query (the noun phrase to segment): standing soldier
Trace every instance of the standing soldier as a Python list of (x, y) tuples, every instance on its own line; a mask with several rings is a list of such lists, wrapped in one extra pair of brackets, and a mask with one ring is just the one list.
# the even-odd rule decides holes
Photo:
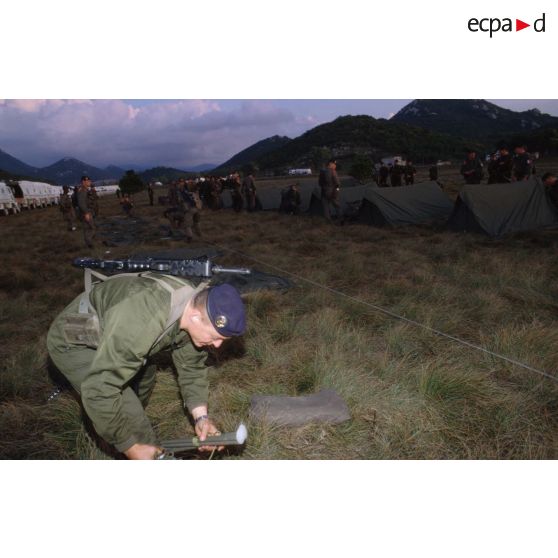
[(391, 168), (390, 173), (391, 187), (398, 187), (402, 186), (402, 176), (404, 171), (403, 167), (399, 164), (398, 160), (395, 160), (393, 165)]
[(483, 177), (483, 165), (481, 161), (477, 158), (477, 153), (473, 150), (467, 150), (467, 157), (464, 161), (461, 167), (460, 171), (463, 176), (465, 180), (466, 184), (480, 184)]
[(222, 205), (221, 200), (221, 188), (219, 180), (215, 176), (211, 176), (209, 183), (209, 194), (208, 205), (212, 210), (216, 210), (220, 209)]
[(130, 218), (132, 217), (132, 211), (134, 206), (133, 201), (129, 193), (124, 193), (120, 203), (123, 210), (127, 217)]
[(496, 173), (497, 179), (497, 183), (510, 183), (512, 179), (513, 158), (506, 146), (501, 146), (498, 152), (498, 156), (496, 161), (497, 165)]
[(149, 183), (147, 189), (147, 191), (149, 199), (150, 206), (152, 206), (154, 205), (153, 201), (154, 195), (154, 191), (152, 185), (152, 183)]
[(178, 190), (177, 186), (176, 181), (172, 181), (169, 186), (168, 191), (168, 198), (169, 204), (171, 207), (175, 207), (179, 205)]
[(60, 200), (59, 207), (63, 218), (67, 225), (67, 231), (74, 231), (77, 229), (74, 225), (75, 214), (68, 186), (64, 186), (62, 195), (60, 196)]
[(93, 184), (92, 183), (88, 191), (89, 206), (91, 209), (94, 218), (97, 218), (99, 215), (99, 211), (98, 194)]
[(487, 184), (492, 184), (499, 183), (498, 176), (498, 154), (491, 154), (488, 163), (487, 167), (488, 177)]
[(190, 190), (188, 187), (180, 190), (180, 206), (183, 212), (184, 218), (184, 224), (187, 242), (191, 242), (193, 239), (193, 230), (197, 236), (201, 236), (200, 223), (202, 203), (196, 187), (192, 182)]
[(198, 192), (203, 206), (208, 207), (210, 206), (211, 189), (211, 185), (210, 178), (206, 177), (201, 177), (200, 180), (201, 184)]
[(243, 204), (243, 200), (242, 185), (240, 179), (239, 173), (233, 173), (231, 180), (232, 192), (231, 190), (232, 202), (234, 211), (238, 212), (242, 211)]
[(412, 161), (409, 160), (408, 159), (404, 168), (404, 175), (405, 185), (410, 185), (414, 184), (415, 174), (416, 176), (416, 170), (414, 166), (412, 165)]
[(252, 172), (250, 172), (244, 179), (242, 183), (242, 191), (244, 195), (246, 202), (248, 212), (253, 212), (256, 207), (256, 186), (254, 177)]
[(519, 181), (528, 180), (532, 174), (533, 166), (533, 156), (527, 152), (524, 144), (518, 144), (514, 149), (515, 155), (513, 158), (513, 177), (515, 181)]
[(96, 230), (93, 213), (89, 205), (89, 189), (92, 182), (88, 176), (84, 175), (81, 179), (81, 183), (76, 195), (82, 227), (84, 240), (86, 247), (93, 248), (93, 241), (96, 235)]
[(178, 205), (182, 204), (183, 198), (183, 194), (184, 192), (189, 190), (189, 188), (186, 183), (186, 179), (183, 177), (179, 179), (177, 187), (177, 203)]
[(432, 181), (437, 181), (438, 179), (438, 167), (436, 163), (429, 168), (429, 179)]
[(319, 185), (321, 189), (321, 197), (323, 209), (323, 213), (326, 220), (331, 221), (331, 217), (330, 210), (331, 206), (335, 207), (336, 213), (336, 217), (340, 218), (340, 205), (338, 200), (339, 196), (340, 182), (336, 170), (337, 164), (335, 159), (330, 159), (327, 165), (327, 167), (321, 170), (319, 176)]
[(389, 174), (389, 170), (387, 166), (382, 161), (379, 171), (379, 187), (387, 187), (388, 183), (387, 185)]

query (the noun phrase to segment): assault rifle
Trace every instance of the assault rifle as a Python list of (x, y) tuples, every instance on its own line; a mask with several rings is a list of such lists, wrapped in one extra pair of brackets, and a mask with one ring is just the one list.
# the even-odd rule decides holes
[(188, 277), (203, 277), (207, 278), (219, 273), (227, 273), (247, 275), (251, 274), (251, 270), (246, 268), (230, 268), (214, 265), (208, 257), (204, 256), (199, 258), (177, 260), (152, 257), (138, 258), (105, 260), (90, 258), (77, 258), (72, 262), (75, 267), (94, 269), (100, 269), (110, 272), (136, 272), (151, 271), (170, 275)]

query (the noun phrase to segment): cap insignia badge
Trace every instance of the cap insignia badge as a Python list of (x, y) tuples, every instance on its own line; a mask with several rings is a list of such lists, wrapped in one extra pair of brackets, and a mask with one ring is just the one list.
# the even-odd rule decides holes
[(226, 316), (222, 315), (220, 315), (216, 317), (215, 322), (215, 326), (218, 328), (222, 328), (226, 326), (227, 324), (227, 320)]

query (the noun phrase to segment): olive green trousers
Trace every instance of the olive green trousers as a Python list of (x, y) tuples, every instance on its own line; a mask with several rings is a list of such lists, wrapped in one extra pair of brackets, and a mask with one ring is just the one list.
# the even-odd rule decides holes
[[(146, 363), (138, 372), (131, 383), (122, 390), (122, 408), (128, 420), (129, 424), (133, 425), (133, 432), (142, 443), (156, 445), (157, 440), (151, 424), (144, 410), (154, 386), (156, 377), (156, 368), (154, 364)], [(65, 350), (48, 350), (53, 362), (59, 370), (68, 380), (76, 391), (81, 395), (81, 384), (88, 376), (88, 372), (95, 355), (95, 350), (87, 347), (69, 347)]]

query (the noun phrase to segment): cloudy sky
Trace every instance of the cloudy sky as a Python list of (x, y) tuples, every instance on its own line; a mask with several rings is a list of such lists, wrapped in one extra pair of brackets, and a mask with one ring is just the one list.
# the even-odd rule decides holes
[[(93, 100), (0, 100), (0, 149), (33, 166), (48, 166), (63, 157), (74, 157), (101, 168), (112, 164), (128, 168), (147, 168), (158, 165), (185, 168), (207, 163), (220, 164), (235, 154), (258, 141), (274, 135), (295, 137), (319, 124), (328, 122), (341, 115), (367, 114), (379, 118), (389, 118), (408, 103), (410, 100)], [(499, 105), (516, 111), (535, 108), (558, 117), (558, 100), (491, 100)]]

